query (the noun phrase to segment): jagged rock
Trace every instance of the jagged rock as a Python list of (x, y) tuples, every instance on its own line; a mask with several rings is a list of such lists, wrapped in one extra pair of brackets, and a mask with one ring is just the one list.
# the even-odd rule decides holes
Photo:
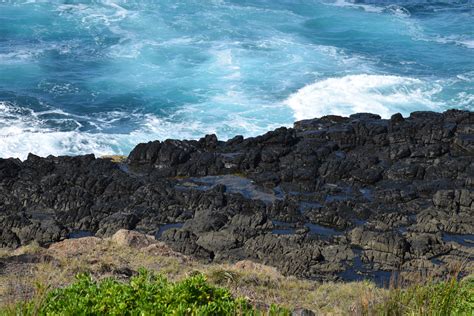
[(127, 213), (115, 213), (108, 216), (102, 220), (99, 224), (99, 228), (96, 235), (103, 236), (109, 236), (121, 229), (125, 229), (127, 230), (134, 229), (136, 225), (140, 220), (135, 214)]
[(201, 234), (197, 240), (196, 239), (196, 244), (207, 250), (215, 253), (220, 252), (225, 252), (226, 250), (230, 250), (238, 246), (238, 239), (232, 233), (228, 231), (223, 230), (221, 231), (211, 231), (207, 233)]
[[(227, 141), (219, 141), (215, 135), (207, 135), (199, 140), (173, 140), (157, 141), (136, 145), (125, 162), (99, 159), (92, 155), (43, 158), (30, 154), (26, 160), (0, 159), (0, 246), (15, 248), (35, 240), (46, 245), (73, 236), (75, 231), (87, 231), (96, 236), (110, 236), (118, 242), (155, 252), (166, 251), (178, 252), (205, 260), (222, 261), (256, 260), (279, 268), (283, 273), (312, 278), (329, 279), (348, 276), (343, 269), (361, 270), (367, 276), (378, 270), (406, 269), (411, 273), (418, 263), (427, 268), (433, 258), (443, 258), (435, 270), (443, 272), (447, 264), (470, 256), (474, 231), (474, 112), (451, 110), (443, 113), (415, 112), (405, 118), (396, 113), (388, 121), (369, 113), (358, 113), (349, 117), (331, 116), (296, 122), (292, 128), (280, 128), (252, 138), (235, 137)], [(67, 253), (73, 253), (74, 239), (60, 242)], [(350, 263), (354, 260), (361, 261), (361, 268)], [(97, 239), (86, 239), (93, 248)], [(160, 243), (141, 233), (157, 237)], [(141, 231), (135, 234), (121, 229)]]

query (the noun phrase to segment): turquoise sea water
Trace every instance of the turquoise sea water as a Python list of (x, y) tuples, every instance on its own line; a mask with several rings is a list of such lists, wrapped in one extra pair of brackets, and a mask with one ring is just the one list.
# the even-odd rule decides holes
[(0, 2), (0, 157), (25, 157), (29, 151), (44, 156), (51, 154), (127, 154), (137, 142), (169, 138), (198, 138), (207, 133), (216, 133), (222, 140), (237, 134), (252, 136), (282, 125), (290, 125), (296, 120), (331, 114), (347, 115), (356, 112), (372, 112), (387, 117), (396, 112), (406, 114), (416, 110), (474, 109), (474, 1), (426, 1), (260, 0), (58, 1), (4, 1)]

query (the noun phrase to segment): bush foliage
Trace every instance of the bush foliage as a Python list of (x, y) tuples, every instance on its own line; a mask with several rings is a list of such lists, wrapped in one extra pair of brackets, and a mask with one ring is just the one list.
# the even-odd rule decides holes
[[(203, 274), (197, 273), (179, 282), (170, 282), (162, 275), (142, 270), (127, 282), (121, 282), (112, 278), (95, 281), (89, 274), (78, 274), (74, 282), (68, 286), (51, 290), (38, 286), (36, 296), (30, 301), (20, 303), (13, 308), (0, 310), (0, 315), (290, 315), (289, 310), (273, 305), (264, 309), (257, 309), (244, 298), (235, 298), (228, 289), (211, 285)], [(455, 277), (444, 282), (432, 283), (426, 282), (402, 288), (394, 288), (378, 293), (378, 304), (370, 305), (354, 314), (361, 315), (385, 315), (389, 316), (408, 315), (474, 315), (474, 277), (470, 276), (460, 281)], [(214, 283), (223, 284), (236, 283), (240, 276), (226, 271), (217, 271), (210, 275)]]
[[(87, 274), (76, 275), (76, 281), (65, 288), (59, 288), (48, 292), (40, 302), (34, 300), (16, 308), (16, 314), (31, 315), (258, 315), (262, 312), (256, 311), (244, 298), (234, 298), (227, 289), (212, 286), (207, 281), (204, 275), (198, 274), (187, 278), (180, 282), (169, 282), (164, 276), (141, 270), (138, 275), (133, 277), (126, 283), (110, 278), (99, 281), (95, 281)], [(265, 314), (274, 315), (288, 315), (289, 311), (272, 305)]]

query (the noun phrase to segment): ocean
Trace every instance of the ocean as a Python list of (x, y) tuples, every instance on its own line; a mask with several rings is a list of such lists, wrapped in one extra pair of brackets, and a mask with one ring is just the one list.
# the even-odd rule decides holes
[(474, 110), (474, 1), (303, 0), (248, 0), (72, 1), (16, 1), (0, 0), (0, 157), (17, 157), (23, 160), (30, 151), (40, 156), (94, 153), (98, 156), (110, 154), (127, 154), (137, 143), (166, 138), (195, 139), (214, 132), (222, 141), (237, 135), (254, 136), (280, 126), (291, 126), (294, 121), (331, 114), (348, 115), (357, 112), (377, 113), (385, 118), (397, 112), (407, 116), (410, 112), (424, 110), (443, 111), (452, 108)]

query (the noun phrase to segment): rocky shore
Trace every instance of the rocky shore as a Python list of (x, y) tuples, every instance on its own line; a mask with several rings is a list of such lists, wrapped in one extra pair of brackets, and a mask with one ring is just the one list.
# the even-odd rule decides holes
[(122, 229), (134, 230), (153, 235), (177, 252), (209, 262), (234, 262), (247, 259), (276, 267), (285, 274), (314, 279), (334, 279), (353, 280), (369, 278), (384, 282), (395, 272), (424, 272), (442, 275), (459, 262), (463, 270), (473, 271), (474, 262), (474, 112), (452, 110), (442, 113), (414, 112), (407, 119), (396, 113), (387, 121), (374, 114), (355, 114), (348, 117), (331, 116), (296, 122), (293, 128), (280, 128), (254, 138), (235, 137), (225, 142), (218, 140), (215, 135), (208, 135), (197, 141), (166, 140), (137, 145), (126, 160), (120, 162), (88, 156), (40, 158), (30, 153), (27, 160), (0, 159), (0, 246), (14, 248), (36, 241), (44, 246), (64, 239), (90, 235), (110, 236)]

